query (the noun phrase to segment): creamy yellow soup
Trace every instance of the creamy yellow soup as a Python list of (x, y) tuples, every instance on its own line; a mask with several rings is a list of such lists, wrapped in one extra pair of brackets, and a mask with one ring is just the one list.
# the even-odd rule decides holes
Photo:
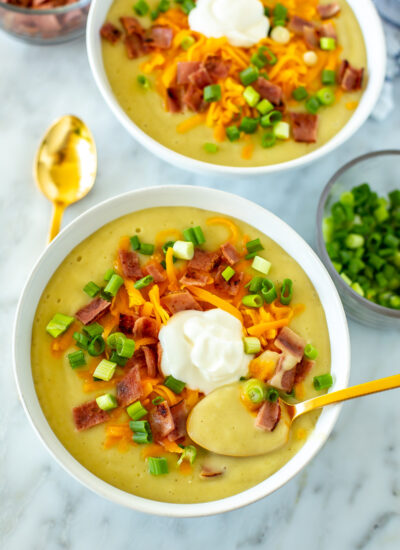
[[(124, 44), (120, 41), (113, 45), (103, 39), (102, 49), (104, 65), (107, 76), (114, 94), (122, 108), (141, 130), (163, 145), (179, 153), (197, 160), (228, 166), (261, 166), (275, 164), (287, 161), (306, 155), (325, 144), (342, 129), (352, 116), (362, 94), (362, 90), (339, 95), (333, 106), (319, 108), (318, 137), (316, 143), (304, 143), (296, 142), (292, 139), (285, 141), (278, 140), (273, 147), (265, 149), (260, 143), (262, 132), (258, 131), (252, 138), (255, 148), (250, 160), (243, 159), (241, 155), (244, 144), (243, 140), (233, 143), (227, 140), (218, 144), (218, 153), (207, 153), (204, 149), (204, 143), (214, 142), (213, 129), (203, 124), (183, 134), (177, 133), (176, 126), (194, 114), (190, 111), (183, 114), (166, 112), (162, 98), (155, 90), (155, 81), (153, 75), (147, 75), (153, 87), (148, 91), (141, 89), (137, 82), (137, 75), (142, 74), (141, 66), (147, 57), (131, 60), (127, 57)], [(366, 68), (367, 64), (366, 50), (362, 33), (355, 15), (345, 0), (337, 0), (341, 7), (340, 15), (334, 19), (337, 31), (339, 44), (342, 49), (340, 59), (348, 59), (353, 66)], [(121, 16), (133, 15), (131, 0), (115, 0), (111, 6), (106, 20), (121, 28), (119, 20)], [(301, 111), (302, 107), (293, 102), (289, 107), (289, 111)], [(146, 27), (152, 22), (145, 17), (140, 19)], [(158, 1), (148, 1), (151, 6), (157, 5)], [(320, 3), (330, 3), (328, 0)], [(364, 76), (364, 88), (366, 80)]]
[[(150, 499), (179, 503), (192, 503), (216, 500), (238, 493), (259, 483), (278, 470), (299, 451), (315, 424), (319, 413), (313, 412), (296, 420), (287, 444), (269, 455), (247, 458), (235, 458), (216, 455), (200, 449), (191, 474), (183, 475), (177, 467), (175, 455), (168, 454), (169, 474), (155, 477), (149, 474), (147, 465), (141, 454), (143, 446), (132, 446), (123, 454), (115, 447), (104, 450), (105, 431), (104, 424), (77, 433), (72, 420), (72, 408), (96, 397), (105, 392), (83, 393), (82, 381), (69, 364), (66, 355), (77, 348), (70, 347), (62, 358), (53, 357), (50, 348), (52, 339), (46, 332), (46, 324), (58, 312), (73, 316), (77, 310), (89, 301), (81, 289), (89, 281), (101, 281), (104, 273), (113, 263), (121, 236), (138, 234), (142, 242), (154, 243), (156, 234), (160, 231), (174, 228), (181, 231), (190, 226), (200, 225), (204, 231), (207, 249), (214, 250), (228, 239), (228, 231), (222, 226), (207, 226), (206, 221), (216, 213), (193, 208), (171, 207), (143, 210), (127, 215), (104, 226), (81, 243), (68, 255), (51, 278), (40, 299), (33, 326), (31, 358), (34, 383), (42, 409), (52, 429), (63, 445), (84, 467), (103, 480), (127, 492)], [(329, 338), (324, 311), (314, 288), (304, 271), (282, 248), (269, 238), (245, 223), (234, 220), (242, 235), (247, 234), (251, 239), (260, 238), (265, 248), (260, 254), (273, 263), (269, 276), (276, 283), (286, 277), (293, 279), (294, 292), (292, 304), (301, 303), (306, 305), (305, 311), (291, 322), (291, 328), (315, 346), (319, 352), (316, 364), (304, 383), (304, 399), (316, 395), (312, 382), (313, 377), (330, 371), (330, 351)], [(206, 479), (200, 478), (199, 473), (203, 466), (224, 469), (224, 475)]]

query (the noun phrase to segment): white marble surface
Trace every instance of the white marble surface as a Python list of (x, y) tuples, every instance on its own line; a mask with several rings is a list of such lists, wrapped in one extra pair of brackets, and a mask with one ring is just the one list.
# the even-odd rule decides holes
[[(131, 139), (104, 105), (90, 74), (83, 40), (52, 48), (31, 47), (12, 40), (0, 34), (1, 77), (0, 82), (0, 224), (0, 323), (2, 335), (0, 381), (0, 549), (59, 550), (63, 549), (86, 550), (99, 547), (115, 549), (129, 548), (199, 550), (211, 543), (221, 550), (268, 548), (279, 550), (294, 548), (313, 550), (395, 550), (400, 544), (400, 390), (347, 403), (332, 436), (322, 451), (302, 473), (275, 494), (247, 508), (219, 516), (200, 519), (178, 520), (145, 516), (117, 506), (89, 492), (60, 468), (49, 455), (32, 430), (18, 400), (11, 367), (10, 335), (17, 300), (29, 271), (45, 244), (51, 207), (34, 187), (31, 170), (32, 161), (39, 138), (50, 122), (61, 114), (72, 113), (82, 117), (92, 129), (98, 146), (99, 170), (96, 187), (90, 195), (66, 213), (65, 223), (101, 200), (132, 188), (171, 183), (205, 185), (235, 192), (258, 202), (283, 218), (312, 244), (314, 236), (316, 204), (323, 185), (341, 163), (373, 149), (400, 147), (400, 81), (396, 82), (397, 109), (389, 119), (380, 123), (370, 121), (347, 143), (334, 153), (311, 166), (297, 172), (232, 182), (187, 174), (158, 160)], [(379, 332), (350, 322), (353, 362), (350, 382), (356, 383), (398, 372), (400, 364), (399, 333)]]

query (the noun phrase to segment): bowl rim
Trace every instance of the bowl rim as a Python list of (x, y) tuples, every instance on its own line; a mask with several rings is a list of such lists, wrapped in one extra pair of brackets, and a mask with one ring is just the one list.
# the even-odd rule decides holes
[(201, 209), (214, 210), (216, 204), (221, 205), (218, 212), (240, 219), (267, 234), (302, 265), (320, 298), (325, 314), (328, 327), (331, 350), (331, 369), (336, 379), (331, 391), (347, 387), (350, 369), (350, 342), (346, 317), (337, 291), (324, 266), (310, 246), (285, 222), (264, 208), (240, 196), (214, 189), (200, 187), (171, 185), (134, 190), (106, 200), (94, 206), (67, 225), (41, 255), (29, 275), (18, 304), (13, 333), (13, 368), (19, 396), (29, 420), (44, 445), (60, 465), (71, 475), (92, 491), (114, 502), (135, 510), (164, 516), (179, 517), (197, 517), (230, 511), (256, 501), (275, 491), (292, 478), (310, 461), (321, 448), (331, 433), (340, 411), (341, 405), (333, 405), (323, 410), (313, 431), (299, 452), (279, 470), (265, 480), (247, 490), (229, 497), (209, 502), (189, 504), (175, 504), (146, 499), (120, 490), (97, 477), (78, 462), (60, 442), (49, 425), (40, 406), (34, 386), (30, 357), (32, 324), (38, 303), (48, 281), (65, 258), (78, 244), (102, 226), (128, 213), (156, 206), (194, 206)]
[(90, 4), (92, 0), (78, 0), (74, 3), (65, 5), (52, 8), (42, 9), (26, 8), (11, 4), (6, 4), (0, 3), (0, 7), (10, 11), (22, 14), (30, 15), (34, 16), (49, 15), (49, 14), (56, 15), (61, 15), (67, 13), (76, 9), (80, 9), (85, 7)]
[(389, 318), (400, 319), (400, 311), (377, 304), (360, 295), (351, 288), (342, 278), (336, 270), (327, 252), (322, 230), (322, 224), (324, 217), (325, 206), (330, 194), (331, 189), (341, 175), (354, 166), (372, 158), (395, 155), (400, 157), (400, 149), (387, 149), (370, 152), (357, 157), (348, 162), (340, 168), (333, 174), (324, 188), (320, 197), (317, 209), (317, 242), (319, 254), (322, 256), (322, 260), (329, 272), (335, 283), (342, 292), (350, 293), (354, 300), (364, 307), (375, 313), (382, 315)]
[[(198, 160), (179, 153), (161, 144), (142, 130), (132, 121), (119, 104), (111, 89), (104, 69), (101, 51), (100, 29), (98, 11), (105, 15), (108, 11), (109, 6), (113, 0), (93, 0), (89, 11), (86, 30), (87, 51), (90, 68), (96, 84), (105, 102), (119, 122), (140, 144), (165, 161), (190, 171), (219, 175), (241, 176), (268, 174), (296, 168), (312, 162), (337, 148), (353, 135), (362, 125), (371, 113), (378, 99), (385, 79), (386, 59), (386, 46), (382, 22), (372, 0), (363, 0), (362, 10), (357, 0), (346, 0), (354, 12), (359, 10), (363, 19), (374, 28), (374, 37), (373, 48), (365, 38), (364, 39), (367, 55), (367, 62), (369, 77), (368, 82), (358, 106), (349, 120), (329, 141), (313, 151), (297, 158), (276, 164), (252, 167), (237, 167), (220, 165)], [(359, 20), (360, 27), (364, 38), (366, 34)], [(371, 57), (375, 60), (372, 64)], [(105, 17), (101, 17), (102, 23)]]

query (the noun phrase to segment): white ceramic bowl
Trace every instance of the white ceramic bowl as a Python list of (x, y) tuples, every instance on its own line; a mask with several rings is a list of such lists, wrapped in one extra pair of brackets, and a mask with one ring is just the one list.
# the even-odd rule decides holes
[(317, 291), (325, 311), (330, 338), (332, 361), (331, 368), (335, 381), (332, 391), (346, 387), (350, 368), (350, 345), (346, 318), (336, 289), (322, 263), (304, 240), (284, 222), (263, 208), (236, 195), (206, 188), (183, 186), (166, 186), (133, 191), (105, 201), (87, 211), (66, 227), (47, 248), (39, 259), (26, 284), (19, 303), (14, 330), (14, 365), (19, 394), (29, 419), (42, 441), (57, 461), (73, 476), (91, 490), (115, 502), (139, 511), (177, 517), (186, 517), (208, 515), (235, 509), (255, 501), (273, 492), (289, 480), (307, 464), (327, 440), (341, 409), (336, 405), (328, 407), (322, 411), (315, 428), (302, 448), (286, 465), (270, 477), (254, 487), (234, 496), (211, 502), (196, 504), (172, 504), (144, 499), (118, 489), (101, 480), (82, 466), (63, 446), (51, 429), (42, 411), (35, 391), (30, 364), (30, 357), (32, 326), (39, 299), (50, 278), (63, 260), (79, 243), (105, 224), (126, 214), (146, 208), (161, 206), (195, 206), (202, 209), (215, 210), (217, 204), (219, 213), (232, 216), (250, 224), (274, 240), (303, 267)]
[(226, 175), (245, 175), (266, 174), (303, 166), (334, 150), (352, 136), (366, 120), (372, 111), (378, 98), (385, 78), (386, 52), (384, 34), (380, 18), (371, 0), (347, 0), (358, 20), (364, 37), (367, 52), (368, 82), (359, 104), (353, 115), (345, 126), (328, 142), (314, 151), (297, 159), (273, 165), (256, 167), (242, 167), (222, 166), (193, 159), (176, 152), (162, 145), (140, 129), (129, 117), (119, 104), (113, 93), (108, 81), (103, 64), (99, 31), (106, 18), (108, 12), (113, 0), (93, 0), (90, 9), (87, 26), (87, 48), (90, 66), (97, 85), (106, 102), (118, 120), (136, 140), (164, 160), (185, 169), (202, 173)]

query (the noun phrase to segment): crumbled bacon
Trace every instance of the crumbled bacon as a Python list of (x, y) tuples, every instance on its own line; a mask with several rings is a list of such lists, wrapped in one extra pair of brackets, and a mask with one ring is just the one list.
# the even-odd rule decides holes
[(307, 113), (297, 113), (291, 112), (289, 114), (292, 124), (292, 131), (294, 139), (298, 142), (302, 142), (311, 143), (316, 142), (317, 138), (318, 119), (318, 115)]
[(201, 308), (197, 301), (194, 298), (188, 291), (184, 290), (171, 293), (163, 297), (163, 303), (169, 310), (173, 314), (181, 311), (188, 310), (201, 310)]
[(338, 75), (338, 81), (342, 89), (347, 92), (354, 91), (361, 89), (362, 85), (364, 70), (363, 68), (359, 69), (356, 69), (350, 65), (350, 64), (347, 60), (343, 60), (339, 68)]
[(220, 248), (223, 258), (232, 266), (239, 261), (240, 257), (239, 254), (235, 248), (231, 243), (227, 242), (228, 243), (222, 244)]
[(104, 23), (100, 30), (100, 34), (103, 39), (108, 40), (111, 44), (115, 44), (120, 38), (121, 36), (121, 32), (116, 26), (109, 22), (105, 22), (107, 23)]
[(143, 275), (140, 265), (139, 257), (137, 253), (133, 251), (119, 250), (119, 258), (121, 265), (122, 271), (125, 278), (134, 279), (140, 279)]
[(335, 2), (327, 4), (322, 4), (317, 6), (317, 10), (319, 14), (322, 19), (327, 19), (331, 18), (335, 16), (339, 13), (341, 9), (339, 4)]
[(160, 264), (149, 264), (144, 267), (144, 271), (148, 274), (153, 277), (155, 283), (160, 283), (165, 281), (166, 280), (166, 276), (165, 271), (163, 268)]
[(117, 397), (118, 405), (122, 407), (125, 407), (140, 398), (142, 391), (140, 380), (140, 374), (138, 366), (133, 366), (129, 371), (116, 385), (116, 393)]
[(152, 433), (155, 441), (158, 442), (162, 439), (166, 437), (174, 430), (175, 426), (172, 414), (169, 406), (167, 402), (163, 400), (163, 402), (157, 405), (150, 411), (149, 416), (149, 420), (151, 427)]
[(143, 351), (146, 363), (147, 371), (147, 375), (151, 378), (155, 378), (157, 374), (157, 362), (156, 355), (152, 348), (148, 346), (144, 346), (141, 348)]
[(73, 408), (73, 417), (75, 425), (77, 430), (80, 431), (90, 428), (104, 422), (108, 420), (109, 416), (107, 412), (100, 409), (95, 400), (87, 402), (79, 406)]
[(158, 326), (156, 320), (150, 317), (142, 316), (137, 319), (134, 326), (133, 331), (133, 335), (134, 339), (146, 338), (147, 337), (154, 338), (158, 338)]
[(172, 28), (158, 25), (154, 25), (149, 32), (149, 38), (150, 44), (154, 47), (161, 49), (167, 49), (171, 46), (173, 38), (173, 32)]
[(270, 82), (262, 77), (258, 77), (257, 81), (253, 85), (254, 87), (263, 99), (266, 99), (275, 105), (280, 105), (282, 102), (283, 92), (281, 87), (277, 85)]
[(255, 423), (256, 427), (266, 431), (272, 432), (276, 427), (280, 419), (281, 415), (281, 409), (280, 405), (278, 401), (275, 402), (265, 401), (259, 410), (256, 418)]
[(76, 312), (75, 317), (81, 322), (85, 325), (87, 325), (98, 320), (102, 316), (110, 309), (111, 303), (99, 297), (97, 297), (88, 304)]
[(220, 261), (220, 252), (206, 252), (200, 249), (196, 248), (193, 259), (189, 261), (188, 265), (188, 269), (201, 271), (208, 272), (212, 271), (217, 265)]
[(184, 400), (181, 401), (170, 408), (174, 423), (174, 429), (168, 436), (169, 441), (175, 441), (182, 438), (186, 435), (186, 422), (188, 411)]

